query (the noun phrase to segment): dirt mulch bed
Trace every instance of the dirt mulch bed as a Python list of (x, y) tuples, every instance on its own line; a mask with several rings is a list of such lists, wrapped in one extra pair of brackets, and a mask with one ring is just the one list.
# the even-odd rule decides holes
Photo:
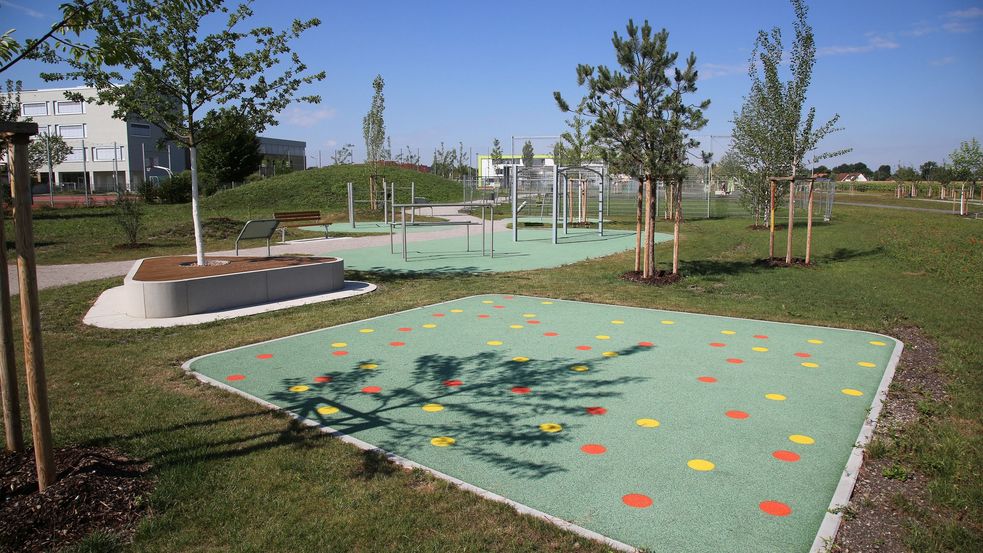
[(135, 280), (146, 281), (164, 281), (213, 276), (302, 265), (316, 264), (337, 261), (332, 257), (296, 257), (292, 256), (262, 257), (210, 256), (206, 258), (206, 266), (195, 266), (195, 256), (169, 256), (145, 259), (134, 276)]
[[(915, 505), (926, 512), (931, 512), (927, 489), (928, 479), (915, 471), (897, 466), (895, 461), (885, 456), (871, 458), (866, 454), (849, 507), (844, 510), (842, 523), (831, 550), (839, 553), (868, 552), (898, 552), (910, 550), (904, 543), (905, 522), (910, 519), (903, 510), (908, 505)], [(922, 416), (917, 408), (920, 401), (946, 402), (948, 398), (946, 388), (948, 381), (939, 368), (939, 356), (936, 346), (917, 328), (905, 327), (892, 330), (888, 334), (904, 342), (905, 348), (896, 370), (890, 390), (878, 421), (874, 436), (875, 440), (890, 443), (893, 436), (903, 434), (904, 428)]]
[(131, 459), (109, 448), (63, 448), (55, 451), (58, 480), (43, 492), (38, 492), (33, 451), (18, 454), (0, 453), (0, 551), (46, 551), (67, 547), (96, 531), (115, 536), (124, 541), (132, 535), (138, 521), (149, 511), (146, 499), (154, 487), (154, 481), (148, 476), (151, 466), (147, 463)]
[(811, 268), (815, 267), (815, 263), (806, 264), (804, 258), (793, 258), (791, 263), (787, 263), (784, 257), (776, 257), (772, 258), (759, 259), (754, 262), (755, 266), (772, 268), (785, 267), (794, 267)]
[(654, 275), (644, 279), (641, 272), (637, 271), (630, 271), (622, 274), (620, 278), (627, 281), (657, 286), (665, 286), (681, 281), (683, 276), (677, 273), (673, 274), (666, 271), (659, 271)]

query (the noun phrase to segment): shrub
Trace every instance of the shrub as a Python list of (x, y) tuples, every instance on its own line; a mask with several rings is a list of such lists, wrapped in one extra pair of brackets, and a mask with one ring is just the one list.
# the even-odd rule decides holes
[(191, 176), (190, 171), (186, 171), (174, 175), (170, 178), (162, 182), (157, 191), (158, 198), (162, 203), (173, 204), (187, 203), (191, 201)]
[(122, 229), (127, 240), (127, 245), (134, 246), (138, 244), (138, 236), (142, 225), (142, 221), (144, 213), (144, 204), (135, 198), (120, 193), (114, 205), (113, 215), (116, 223)]

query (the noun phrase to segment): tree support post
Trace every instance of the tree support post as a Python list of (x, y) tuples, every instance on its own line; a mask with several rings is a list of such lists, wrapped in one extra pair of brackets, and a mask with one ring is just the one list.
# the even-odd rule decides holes
[(813, 211), (814, 189), (814, 179), (810, 179), (808, 196), (807, 219), (807, 234), (805, 258), (805, 263), (806, 265), (810, 264), (811, 256), (812, 229), (813, 223)]
[[(12, 452), (23, 452), (24, 446), (19, 398), (14, 350), (9, 281), (7, 268), (6, 247), (0, 247), (0, 347), (3, 351), (0, 355), (0, 396), (2, 396), (2, 406), (4, 425), (6, 450)], [(3, 211), (0, 205), (0, 244), (6, 244), (4, 229)]]
[(787, 265), (792, 263), (792, 259), (794, 215), (795, 205), (794, 206), (795, 196), (795, 182), (793, 178), (789, 182), (789, 204), (788, 217), (787, 238), (786, 261)]
[(28, 151), (29, 137), (38, 133), (35, 123), (5, 123), (0, 126), (0, 133), (9, 137), (8, 159), (12, 162), (14, 179), (11, 185), (19, 282), (19, 293), (21, 310), (27, 389), (39, 488), (42, 491), (55, 482), (56, 474), (52, 443), (43, 355), (43, 348), (33, 238)]
[(776, 183), (774, 179), (770, 179), (770, 198), (769, 209), (770, 217), (769, 230), (770, 228), (769, 237), (769, 260), (774, 258), (775, 236), (775, 207)]
[(651, 177), (647, 177), (645, 183), (645, 215), (644, 230), (645, 234), (644, 247), (644, 256), (642, 271), (642, 278), (649, 278), (652, 274), (652, 268), (651, 264), (652, 258), (651, 246), (652, 230), (652, 223), (654, 216), (652, 208), (653, 185)]

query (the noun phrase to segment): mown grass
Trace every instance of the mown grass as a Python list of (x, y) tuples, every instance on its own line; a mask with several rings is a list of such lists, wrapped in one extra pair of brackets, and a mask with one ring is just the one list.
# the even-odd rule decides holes
[[(303, 428), (248, 401), (198, 383), (179, 368), (183, 361), (202, 354), (477, 293), (514, 293), (882, 331), (916, 325), (938, 343), (944, 370), (952, 381), (949, 405), (929, 405), (931, 412), (904, 430), (895, 446), (878, 454), (929, 477), (930, 506), (909, 505), (905, 512), (908, 544), (917, 551), (980, 551), (983, 507), (981, 417), (983, 349), (979, 325), (983, 311), (983, 223), (952, 217), (910, 212), (839, 207), (833, 224), (815, 227), (816, 268), (764, 269), (753, 262), (767, 251), (767, 232), (749, 230), (745, 218), (687, 222), (681, 247), (684, 281), (668, 288), (641, 287), (618, 278), (632, 266), (631, 252), (548, 270), (475, 276), (407, 277), (348, 274), (380, 284), (379, 291), (357, 298), (194, 327), (135, 331), (111, 331), (82, 326), (80, 319), (97, 295), (118, 278), (49, 290), (42, 293), (45, 348), (55, 437), (58, 444), (109, 445), (152, 462), (159, 487), (150, 500), (154, 515), (139, 528), (133, 551), (211, 550), (464, 551), (599, 551), (605, 548), (419, 473), (395, 470), (348, 445)], [(657, 253), (664, 268), (670, 250), (665, 245)], [(804, 231), (797, 234), (796, 249), (801, 252)], [(942, 516), (928, 517), (925, 508)]]

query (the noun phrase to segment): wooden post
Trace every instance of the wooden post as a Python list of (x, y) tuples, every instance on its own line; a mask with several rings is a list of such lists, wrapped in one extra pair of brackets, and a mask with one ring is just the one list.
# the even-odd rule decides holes
[(2, 205), (0, 205), (0, 350), (0, 395), (2, 395), (2, 407), (4, 423), (6, 450), (13, 452), (23, 452), (24, 446), (19, 398), (14, 350), (9, 281), (7, 266), (4, 225)]
[(789, 180), (789, 206), (788, 215), (787, 238), (786, 261), (787, 265), (792, 263), (792, 242), (794, 222), (794, 192), (794, 178)]
[[(55, 482), (56, 475), (50, 426), (41, 332), (41, 325), (34, 251), (28, 156), (29, 137), (37, 132), (37, 125), (33, 123), (10, 123), (0, 126), (0, 132), (7, 131), (13, 152), (7, 159), (12, 162), (14, 180), (11, 184), (19, 280), (19, 293), (21, 310), (27, 389), (39, 488), (42, 491)], [(11, 133), (11, 126), (21, 128)]]
[(681, 219), (681, 181), (676, 181), (675, 186), (676, 188), (674, 192), (675, 201), (674, 212), (674, 230), (673, 253), (672, 274), (678, 274), (679, 254), (680, 225)]
[(807, 236), (805, 256), (805, 264), (809, 265), (811, 257), (812, 226), (813, 212), (814, 186), (814, 179), (810, 179), (809, 186), (807, 216)]
[(776, 184), (775, 179), (770, 179), (770, 203), (769, 207), (770, 213), (770, 221), (769, 226), (770, 230), (769, 237), (769, 260), (774, 258), (775, 236), (775, 206)]
[(642, 271), (642, 249), (641, 245), (642, 231), (643, 196), (643, 187), (644, 185), (642, 180), (638, 180), (636, 202), (636, 233), (635, 256), (635, 262), (634, 269), (636, 273)]
[(642, 274), (643, 278), (648, 278), (651, 274), (651, 257), (650, 244), (652, 237), (652, 222), (653, 218), (652, 207), (652, 181), (651, 177), (647, 177), (645, 183), (645, 217), (644, 230), (645, 234), (644, 247), (644, 257)]

